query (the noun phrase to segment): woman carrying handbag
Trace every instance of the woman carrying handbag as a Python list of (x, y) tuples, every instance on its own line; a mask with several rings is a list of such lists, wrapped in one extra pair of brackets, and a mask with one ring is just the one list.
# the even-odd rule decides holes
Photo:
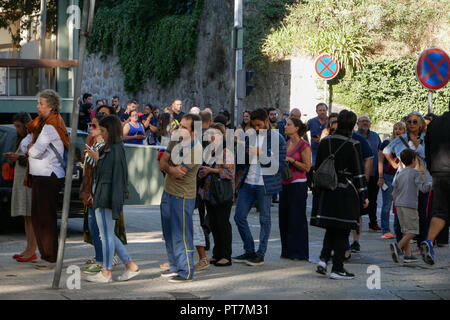
[[(232, 228), (229, 221), (234, 197), (234, 185), (235, 169), (233, 152), (223, 147), (223, 164), (215, 164), (211, 167), (203, 166), (200, 170), (199, 175), (201, 178), (206, 177), (204, 186), (199, 191), (205, 202), (209, 218), (210, 228), (212, 232), (214, 241), (213, 256), (210, 263), (216, 266), (231, 266), (232, 242)], [(210, 128), (215, 129), (215, 133), (210, 141), (216, 145), (214, 153), (218, 150), (218, 145), (225, 146), (225, 125), (218, 123), (213, 123)]]

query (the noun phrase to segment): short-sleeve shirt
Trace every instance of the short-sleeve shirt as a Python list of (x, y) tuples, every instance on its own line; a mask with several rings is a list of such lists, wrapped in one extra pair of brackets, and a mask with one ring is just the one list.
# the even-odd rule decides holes
[[(389, 145), (384, 148), (383, 152), (384, 154), (395, 153), (401, 161), (400, 153), (408, 147), (401, 141), (400, 137), (402, 137), (405, 142), (409, 145), (409, 148), (416, 152), (420, 156), (424, 162), (426, 167), (425, 154), (425, 133), (421, 134), (418, 140), (420, 145), (416, 148), (409, 139), (407, 133), (405, 133), (392, 141)], [(432, 180), (431, 176), (428, 170), (426, 170), (427, 182), (433, 181)]]
[(362, 158), (363, 162), (363, 166), (362, 166), (364, 169), (364, 163), (365, 161), (374, 157), (372, 150), (366, 138), (355, 132), (352, 135), (352, 139), (354, 139), (360, 142)]
[[(325, 120), (323, 124), (321, 124), (318, 117), (316, 117), (311, 119), (307, 121), (308, 129), (309, 129), (311, 133), (311, 137), (315, 136), (320, 137), (323, 129), (325, 129), (327, 124), (327, 120), (326, 122)], [(311, 150), (313, 154), (316, 154), (318, 149), (319, 143), (315, 142), (314, 139), (311, 139)]]
[[(183, 178), (174, 179), (168, 174), (165, 175), (165, 181), (164, 188), (165, 192), (174, 196), (182, 198), (191, 199), (196, 198), (196, 190), (197, 174), (201, 164), (202, 154), (202, 147), (200, 143), (195, 139), (190, 145), (186, 147), (190, 152), (186, 155), (182, 155), (183, 160), (182, 165), (189, 170)], [(171, 141), (165, 151), (171, 154), (171, 158), (173, 152), (177, 152), (173, 149), (180, 143), (176, 141)], [(195, 159), (199, 157), (200, 163), (195, 163)], [(197, 153), (197, 157), (193, 156)], [(171, 160), (171, 164), (173, 164)], [(180, 151), (179, 149), (176, 150)]]
[(373, 176), (377, 175), (378, 169), (378, 152), (381, 141), (378, 134), (376, 132), (369, 130), (368, 133), (368, 138), (365, 138), (360, 131), (357, 132), (366, 139), (369, 144), (371, 148), (374, 160), (372, 168), (371, 176)]

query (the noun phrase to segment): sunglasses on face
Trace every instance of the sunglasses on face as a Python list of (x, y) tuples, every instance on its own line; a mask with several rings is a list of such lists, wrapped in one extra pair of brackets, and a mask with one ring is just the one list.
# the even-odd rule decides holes
[(90, 128), (95, 129), (97, 128), (97, 125), (93, 123), (91, 123), (90, 126)]
[(417, 125), (418, 124), (418, 120), (414, 119), (415, 120), (407, 120), (407, 124), (412, 124)]

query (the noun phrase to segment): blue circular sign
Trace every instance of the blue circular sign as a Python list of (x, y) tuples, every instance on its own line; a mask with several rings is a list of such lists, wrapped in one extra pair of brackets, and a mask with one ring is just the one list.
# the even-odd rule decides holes
[(329, 55), (327, 54), (323, 54), (317, 58), (315, 64), (315, 70), (318, 76), (322, 78), (322, 79), (329, 80), (335, 78), (339, 71), (339, 63)]
[(445, 86), (449, 82), (450, 78), (450, 58), (442, 49), (433, 48), (424, 51), (420, 56), (417, 63), (416, 68), (416, 76), (420, 83), (426, 88), (430, 90), (437, 90)]

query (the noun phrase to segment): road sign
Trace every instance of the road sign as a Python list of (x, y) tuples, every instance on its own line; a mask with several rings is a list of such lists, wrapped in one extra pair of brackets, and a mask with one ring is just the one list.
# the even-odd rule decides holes
[(424, 51), (420, 56), (417, 62), (416, 67), (416, 76), (421, 85), (427, 89), (432, 90), (437, 90), (444, 87), (448, 83), (450, 79), (450, 59), (448, 55), (442, 50), (437, 48), (432, 48)]
[(316, 59), (315, 64), (315, 70), (318, 76), (323, 79), (326, 80), (330, 80), (337, 76), (339, 72), (339, 65), (338, 61), (334, 59), (328, 54), (322, 54)]

